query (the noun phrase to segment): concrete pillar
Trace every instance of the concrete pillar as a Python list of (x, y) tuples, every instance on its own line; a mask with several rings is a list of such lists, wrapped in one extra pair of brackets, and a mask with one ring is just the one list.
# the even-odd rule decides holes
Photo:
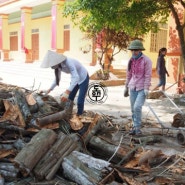
[(28, 7), (22, 7), (21, 10), (21, 49), (25, 54), (26, 57), (25, 62), (28, 63), (33, 62), (32, 55), (32, 48), (31, 35), (32, 37), (31, 28), (31, 16), (32, 8)]
[(1, 14), (0, 17), (0, 49), (2, 50), (1, 57), (3, 60), (4, 61), (10, 61), (9, 55), (10, 47), (10, 41), (8, 27), (8, 14)]

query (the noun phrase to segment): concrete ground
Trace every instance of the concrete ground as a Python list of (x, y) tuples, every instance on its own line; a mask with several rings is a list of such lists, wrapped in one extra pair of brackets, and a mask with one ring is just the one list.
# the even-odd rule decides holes
[[(52, 69), (46, 69), (40, 68), (40, 62), (29, 63), (17, 62), (14, 61), (10, 62), (4, 62), (0, 61), (0, 77), (3, 78), (2, 82), (19, 86), (24, 87), (31, 90), (45, 90), (49, 88), (54, 78), (54, 73)], [(124, 85), (121, 86), (115, 86), (107, 87), (107, 97), (105, 101), (101, 104), (96, 104), (98, 103), (93, 104), (86, 100), (85, 105), (85, 111), (91, 111), (96, 112), (100, 114), (106, 115), (113, 116), (122, 120), (122, 118), (127, 117), (131, 117), (129, 97), (123, 97)], [(165, 118), (172, 119), (171, 116), (165, 116), (169, 113), (166, 112), (169, 102), (164, 104), (164, 100), (147, 100), (147, 102), (154, 106), (155, 111), (159, 113), (159, 115), (163, 114)], [(70, 80), (70, 75), (64, 74), (63, 72), (61, 81), (60, 86), (55, 88), (50, 94), (51, 95), (57, 97), (64, 91), (65, 91), (69, 84)], [(144, 115), (152, 114), (150, 110), (146, 104), (143, 108)], [(167, 92), (168, 94), (173, 95), (176, 91), (176, 86), (172, 86)], [(90, 75), (96, 71), (95, 67), (89, 66), (85, 66), (88, 70)], [(151, 89), (158, 83), (158, 79), (154, 78), (156, 79), (152, 79), (152, 84)], [(173, 84), (167, 84), (167, 87), (169, 87)], [(158, 106), (158, 108), (155, 107)]]
[[(36, 62), (32, 64), (27, 63), (27, 64), (19, 62), (4, 62), (0, 61), (0, 77), (3, 78), (2, 82), (5, 83), (20, 86), (34, 91), (45, 90), (49, 88), (52, 82), (54, 77), (54, 73), (52, 69), (44, 69), (40, 68), (40, 62)], [(112, 119), (111, 122), (114, 124), (118, 124), (122, 126), (131, 126), (131, 115), (129, 97), (124, 97), (123, 94), (124, 89), (124, 85), (120, 86), (115, 86), (107, 87), (107, 97), (103, 104), (93, 104), (86, 100), (85, 103), (85, 111), (92, 111)], [(184, 107), (179, 107), (177, 108), (166, 98), (156, 100), (148, 99), (143, 108), (143, 114), (142, 123), (144, 127), (142, 129), (143, 133), (151, 135), (153, 133), (153, 129), (162, 130), (161, 123), (165, 125), (166, 127), (170, 127), (173, 120), (174, 114), (178, 113), (179, 109), (184, 112)], [(155, 146), (163, 149), (163, 153), (170, 154), (173, 152), (174, 154), (180, 151), (181, 147), (177, 146), (178, 150), (174, 148), (177, 144), (176, 139), (169, 140), (169, 137), (164, 137), (164, 141), (169, 144)], [(59, 87), (56, 88), (49, 94), (57, 98), (58, 98), (61, 93), (66, 90), (69, 84), (70, 80), (70, 75), (62, 74), (62, 78)], [(170, 97), (174, 96), (176, 86), (172, 86), (167, 92)], [(90, 75), (96, 70), (95, 68), (90, 66), (85, 66), (88, 70)], [(158, 79), (154, 78), (156, 79), (152, 79), (152, 88), (158, 83)], [(115, 135), (118, 140), (120, 139), (120, 134)], [(148, 105), (154, 110), (155, 114), (151, 111)], [(167, 84), (167, 87), (169, 87), (173, 84)], [(173, 145), (173, 150), (171, 147), (167, 147)], [(172, 132), (175, 130), (171, 130), (170, 134)], [(74, 106), (74, 112), (76, 107)], [(152, 150), (154, 147), (152, 144)], [(176, 130), (174, 135), (176, 135)]]

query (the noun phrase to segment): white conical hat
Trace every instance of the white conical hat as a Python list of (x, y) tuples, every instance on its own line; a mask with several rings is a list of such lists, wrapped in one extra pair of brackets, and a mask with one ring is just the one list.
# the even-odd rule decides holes
[(56, 65), (66, 60), (66, 56), (65, 56), (62, 54), (60, 54), (54, 51), (48, 50), (48, 51), (45, 56), (42, 62), (40, 67), (43, 68), (48, 68)]

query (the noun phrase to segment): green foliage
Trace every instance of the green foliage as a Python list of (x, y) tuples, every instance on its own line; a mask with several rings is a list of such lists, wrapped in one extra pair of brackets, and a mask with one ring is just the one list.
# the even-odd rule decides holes
[[(126, 49), (129, 41), (134, 38), (142, 38), (147, 32), (152, 31), (157, 32), (159, 23), (166, 23), (168, 17), (170, 13), (173, 15), (176, 25), (176, 27), (180, 41), (182, 56), (184, 60), (184, 72), (185, 70), (185, 43), (184, 30), (185, 26), (184, 22), (179, 16), (178, 8), (175, 8), (177, 4), (185, 8), (185, 0), (73, 0), (75, 1), (69, 0), (72, 2), (66, 2), (64, 7), (63, 14), (65, 16), (71, 16), (72, 21), (79, 26), (81, 30), (87, 33), (89, 39), (97, 36), (96, 35), (103, 30), (108, 36), (104, 38), (107, 42), (106, 46), (102, 48), (103, 54), (109, 47), (113, 48), (117, 47), (121, 49)], [(112, 61), (114, 57), (110, 57)], [(119, 37), (120, 34), (123, 37)]]
[(65, 17), (66, 16), (70, 15), (74, 23), (79, 25), (82, 31), (91, 33), (93, 35), (100, 32), (104, 29), (108, 29), (113, 30), (117, 32), (119, 31), (123, 31), (128, 34), (129, 34), (131, 38), (136, 37), (140, 37), (147, 33), (151, 30), (156, 31), (158, 27), (158, 22), (165, 22), (169, 14), (169, 9), (165, 1), (153, 0), (139, 0), (135, 1), (123, 0), (90, 0), (76, 0), (72, 2), (65, 4), (63, 13)]
[[(159, 23), (163, 23), (166, 21), (169, 14), (169, 8), (166, 1), (158, 0), (74, 0), (73, 2), (69, 2), (64, 4), (63, 14), (65, 17), (70, 16), (74, 24), (78, 25), (81, 31), (85, 32), (88, 38), (97, 38), (98, 34), (103, 32), (103, 40), (101, 44), (102, 56), (110, 49), (114, 50), (113, 51), (112, 56), (109, 56), (109, 63), (113, 62), (113, 56), (119, 52), (114, 53), (116, 47), (120, 49), (117, 51), (126, 50), (130, 40), (137, 38), (143, 38), (143, 36), (151, 30), (153, 31), (157, 31)], [(101, 61), (103, 57), (100, 57), (100, 63), (103, 67)]]

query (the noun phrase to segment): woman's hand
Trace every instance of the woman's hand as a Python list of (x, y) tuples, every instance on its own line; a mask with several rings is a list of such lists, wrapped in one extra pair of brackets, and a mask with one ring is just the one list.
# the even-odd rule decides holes
[(42, 90), (38, 93), (45, 95), (47, 95), (52, 91), (50, 89), (48, 90)]
[(70, 92), (71, 91), (66, 90), (66, 91), (62, 93), (61, 97), (61, 101), (64, 102), (66, 102), (68, 99)]

